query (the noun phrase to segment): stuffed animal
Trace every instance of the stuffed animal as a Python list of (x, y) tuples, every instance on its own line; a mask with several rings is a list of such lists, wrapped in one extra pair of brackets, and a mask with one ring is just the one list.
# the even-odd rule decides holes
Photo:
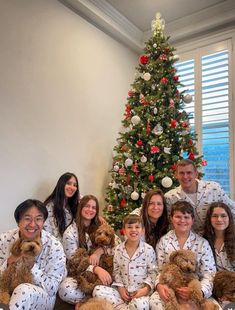
[(17, 286), (23, 283), (33, 283), (32, 278), (31, 269), (33, 266), (36, 256), (41, 252), (42, 246), (41, 239), (37, 238), (36, 240), (32, 240), (20, 238), (13, 243), (11, 250), (12, 255), (18, 258), (15, 263), (10, 264), (0, 275), (0, 303), (8, 304), (12, 293)]
[(235, 272), (227, 271), (218, 271), (215, 275), (213, 283), (213, 294), (218, 301), (222, 304), (228, 302), (235, 302)]
[[(196, 268), (197, 264), (196, 259), (196, 255), (192, 251), (188, 250), (179, 250), (171, 253), (169, 258), (169, 262), (164, 266), (160, 275), (159, 283), (164, 284), (168, 286), (170, 290), (170, 296), (169, 301), (165, 303), (165, 310), (175, 310), (188, 308), (192, 309), (196, 309), (215, 310), (220, 308), (211, 301), (204, 299), (201, 289), (201, 285), (196, 272)], [(190, 291), (191, 295), (190, 301), (186, 303), (181, 299), (177, 293), (177, 289), (182, 287), (188, 287)]]
[(73, 257), (68, 262), (68, 271), (70, 276), (74, 278), (77, 282), (78, 287), (86, 294), (91, 294), (95, 286), (103, 283), (99, 279), (96, 274), (90, 271), (87, 271), (88, 266), (90, 265), (89, 261), (89, 257), (96, 249), (101, 247), (104, 249), (105, 253), (101, 255), (100, 259), (99, 266), (106, 270), (112, 277), (113, 267), (113, 255), (107, 253), (107, 249), (114, 247), (115, 234), (112, 228), (107, 224), (103, 224), (96, 230), (94, 240), (95, 244), (95, 248), (92, 252), (88, 252), (83, 248), (78, 248)]

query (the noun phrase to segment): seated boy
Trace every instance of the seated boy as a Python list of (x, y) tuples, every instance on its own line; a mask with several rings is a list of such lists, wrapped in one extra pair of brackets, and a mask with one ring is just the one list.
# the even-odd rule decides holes
[(126, 237), (125, 241), (116, 247), (114, 257), (114, 273), (113, 271), (114, 281), (111, 287), (100, 285), (96, 287), (93, 292), (93, 296), (96, 297), (102, 298), (112, 303), (112, 305), (119, 309), (130, 309), (149, 310), (149, 295), (154, 286), (155, 281), (156, 257), (154, 250), (150, 245), (141, 240), (144, 231), (142, 219), (138, 215), (132, 214), (124, 218), (123, 225)]

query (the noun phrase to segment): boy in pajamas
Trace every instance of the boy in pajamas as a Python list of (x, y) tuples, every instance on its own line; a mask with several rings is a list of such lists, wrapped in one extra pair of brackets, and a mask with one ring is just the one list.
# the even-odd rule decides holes
[(130, 309), (149, 310), (149, 295), (154, 286), (155, 279), (156, 257), (154, 249), (149, 245), (140, 239), (144, 233), (143, 223), (141, 218), (138, 215), (132, 214), (124, 218), (123, 226), (125, 233), (127, 239), (115, 248), (114, 261), (114, 281), (111, 287), (100, 285), (96, 287), (93, 292), (93, 296), (105, 299), (112, 303), (113, 306), (118, 309)]

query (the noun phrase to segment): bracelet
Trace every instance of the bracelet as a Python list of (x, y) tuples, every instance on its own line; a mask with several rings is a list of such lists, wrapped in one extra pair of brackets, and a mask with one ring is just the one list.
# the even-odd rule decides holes
[(95, 273), (95, 268), (99, 266), (97, 266), (95, 265), (93, 268), (92, 272)]

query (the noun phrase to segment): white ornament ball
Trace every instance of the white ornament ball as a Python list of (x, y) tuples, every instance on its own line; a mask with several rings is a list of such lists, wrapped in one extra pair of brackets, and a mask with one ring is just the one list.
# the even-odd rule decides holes
[(128, 157), (125, 161), (125, 166), (127, 167), (132, 166), (133, 162), (133, 160), (129, 158)]
[(164, 153), (167, 154), (171, 154), (171, 148), (169, 147), (164, 147)]
[(113, 170), (114, 168), (114, 171), (118, 172), (119, 170), (119, 166), (118, 165), (114, 165)]
[(142, 163), (146, 163), (147, 161), (147, 157), (143, 155), (141, 157), (141, 161)]
[(143, 200), (146, 195), (146, 193), (144, 192), (141, 193), (141, 197)]
[(153, 110), (154, 115), (156, 115), (158, 111), (159, 110), (155, 107)]
[(131, 122), (135, 125), (139, 124), (140, 120), (140, 117), (138, 115), (134, 115), (131, 119)]
[(131, 193), (131, 199), (134, 200), (138, 200), (139, 198), (139, 193), (135, 191)]
[(192, 96), (189, 94), (185, 94), (187, 95), (183, 96), (183, 101), (186, 103), (191, 103), (192, 101)]
[(147, 72), (143, 74), (143, 78), (145, 81), (149, 81), (151, 78), (151, 74)]
[(162, 186), (166, 188), (168, 188), (172, 186), (173, 182), (171, 178), (166, 176), (166, 177), (163, 178), (161, 182)]

